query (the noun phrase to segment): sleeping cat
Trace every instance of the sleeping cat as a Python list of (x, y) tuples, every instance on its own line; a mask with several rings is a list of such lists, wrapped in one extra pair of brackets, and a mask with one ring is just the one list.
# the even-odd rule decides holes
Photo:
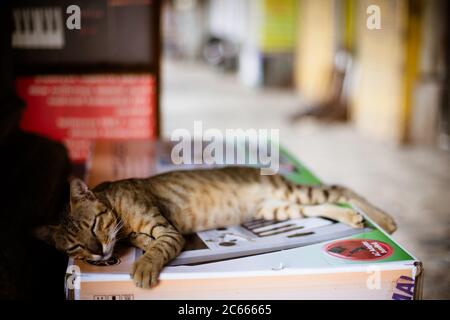
[(392, 233), (397, 228), (392, 218), (346, 188), (335, 186), (310, 186), (294, 184), (280, 175), (260, 175), (260, 169), (247, 167), (224, 167), (226, 168), (170, 172), (143, 179), (130, 179), (103, 183), (90, 190), (79, 178), (72, 181), (70, 191), (70, 211), (58, 226), (40, 226), (34, 231), (37, 237), (44, 240), (77, 259), (106, 260), (112, 255), (115, 243), (119, 240), (127, 240), (133, 245), (146, 251), (134, 264), (131, 274), (136, 286), (146, 288), (154, 286), (163, 267), (180, 253), (184, 245), (183, 235), (207, 229), (223, 227), (241, 223), (254, 219), (280, 219), (321, 216), (342, 222), (356, 228), (363, 227), (363, 218), (355, 210), (332, 204), (342, 202), (354, 204), (365, 212), (386, 231)]

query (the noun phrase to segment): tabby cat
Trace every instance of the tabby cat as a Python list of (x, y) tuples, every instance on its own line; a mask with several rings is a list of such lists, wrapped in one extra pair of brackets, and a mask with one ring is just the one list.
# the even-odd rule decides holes
[(394, 221), (389, 216), (346, 188), (335, 186), (310, 186), (294, 184), (280, 175), (261, 175), (258, 168), (234, 167), (169, 172), (144, 179), (130, 179), (103, 183), (90, 190), (80, 179), (74, 179), (71, 183), (70, 211), (58, 226), (39, 226), (35, 231), (37, 237), (46, 241), (74, 258), (97, 261), (107, 259), (112, 255), (115, 243), (122, 238), (146, 252), (134, 263), (131, 276), (138, 287), (150, 288), (157, 283), (159, 274), (165, 265), (179, 254), (184, 245), (183, 235), (207, 229), (223, 227), (241, 223), (254, 219), (280, 219), (321, 216), (342, 222), (356, 228), (363, 227), (363, 218), (355, 210), (334, 204), (340, 202), (352, 203), (367, 213), (372, 219), (389, 232), (393, 232), (396, 228)]

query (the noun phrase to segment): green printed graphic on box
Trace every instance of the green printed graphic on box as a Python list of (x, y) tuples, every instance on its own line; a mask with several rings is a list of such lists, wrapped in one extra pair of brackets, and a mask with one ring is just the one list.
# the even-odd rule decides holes
[(374, 230), (356, 235), (351, 238), (358, 239), (366, 239), (380, 241), (389, 245), (392, 249), (392, 254), (388, 257), (381, 260), (384, 262), (396, 261), (411, 260), (415, 259), (406, 252), (397, 244), (382, 232), (378, 229), (374, 229)]
[[(366, 261), (372, 263), (411, 260), (416, 260), (411, 256), (390, 238), (369, 221), (365, 219), (365, 226), (370, 230), (332, 243), (327, 245), (325, 249), (328, 253), (336, 257), (347, 260), (349, 262), (354, 261), (359, 263)], [(346, 203), (339, 203), (338, 206), (350, 208), (353, 207)]]
[[(273, 161), (279, 161), (279, 169), (278, 173), (289, 179), (295, 183), (299, 184), (316, 185), (321, 183), (319, 179), (308, 169), (282, 146), (275, 143), (273, 147), (278, 148), (279, 155), (278, 159), (273, 159), (273, 150), (264, 150), (264, 152), (270, 151), (267, 157)], [(254, 148), (250, 147), (248, 141), (237, 144), (237, 151), (240, 155), (240, 160), (244, 163), (254, 165), (254, 161), (258, 162), (257, 167), (268, 167), (267, 164), (263, 165), (261, 164), (260, 145), (258, 145)], [(266, 144), (270, 143), (269, 139)], [(273, 168), (277, 167), (275, 164)], [(264, 146), (264, 143), (260, 144)], [(273, 163), (269, 164), (273, 166)]]
[(368, 264), (392, 262), (416, 260), (406, 252), (397, 244), (377, 228), (372, 230), (348, 237), (326, 243), (322, 248), (324, 255), (334, 264)]
[(320, 184), (320, 180), (309, 170), (298, 161), (294, 156), (290, 154), (287, 150), (280, 146), (280, 173), (284, 175), (289, 179), (294, 182), (300, 184), (306, 184), (313, 185)]

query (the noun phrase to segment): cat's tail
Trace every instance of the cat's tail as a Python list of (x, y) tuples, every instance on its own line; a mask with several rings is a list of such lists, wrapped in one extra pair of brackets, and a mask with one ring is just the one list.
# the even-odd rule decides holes
[(397, 230), (397, 225), (394, 219), (388, 214), (379, 208), (375, 206), (358, 194), (351, 190), (345, 187), (339, 186), (343, 196), (347, 199), (348, 202), (364, 212), (371, 219), (388, 233), (391, 234)]

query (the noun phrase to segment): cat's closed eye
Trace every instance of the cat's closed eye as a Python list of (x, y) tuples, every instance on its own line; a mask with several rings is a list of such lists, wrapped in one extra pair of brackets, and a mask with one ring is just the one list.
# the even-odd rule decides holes
[(77, 244), (72, 246), (67, 249), (66, 248), (66, 253), (71, 256), (72, 256), (85, 250), (84, 246), (80, 244)]

